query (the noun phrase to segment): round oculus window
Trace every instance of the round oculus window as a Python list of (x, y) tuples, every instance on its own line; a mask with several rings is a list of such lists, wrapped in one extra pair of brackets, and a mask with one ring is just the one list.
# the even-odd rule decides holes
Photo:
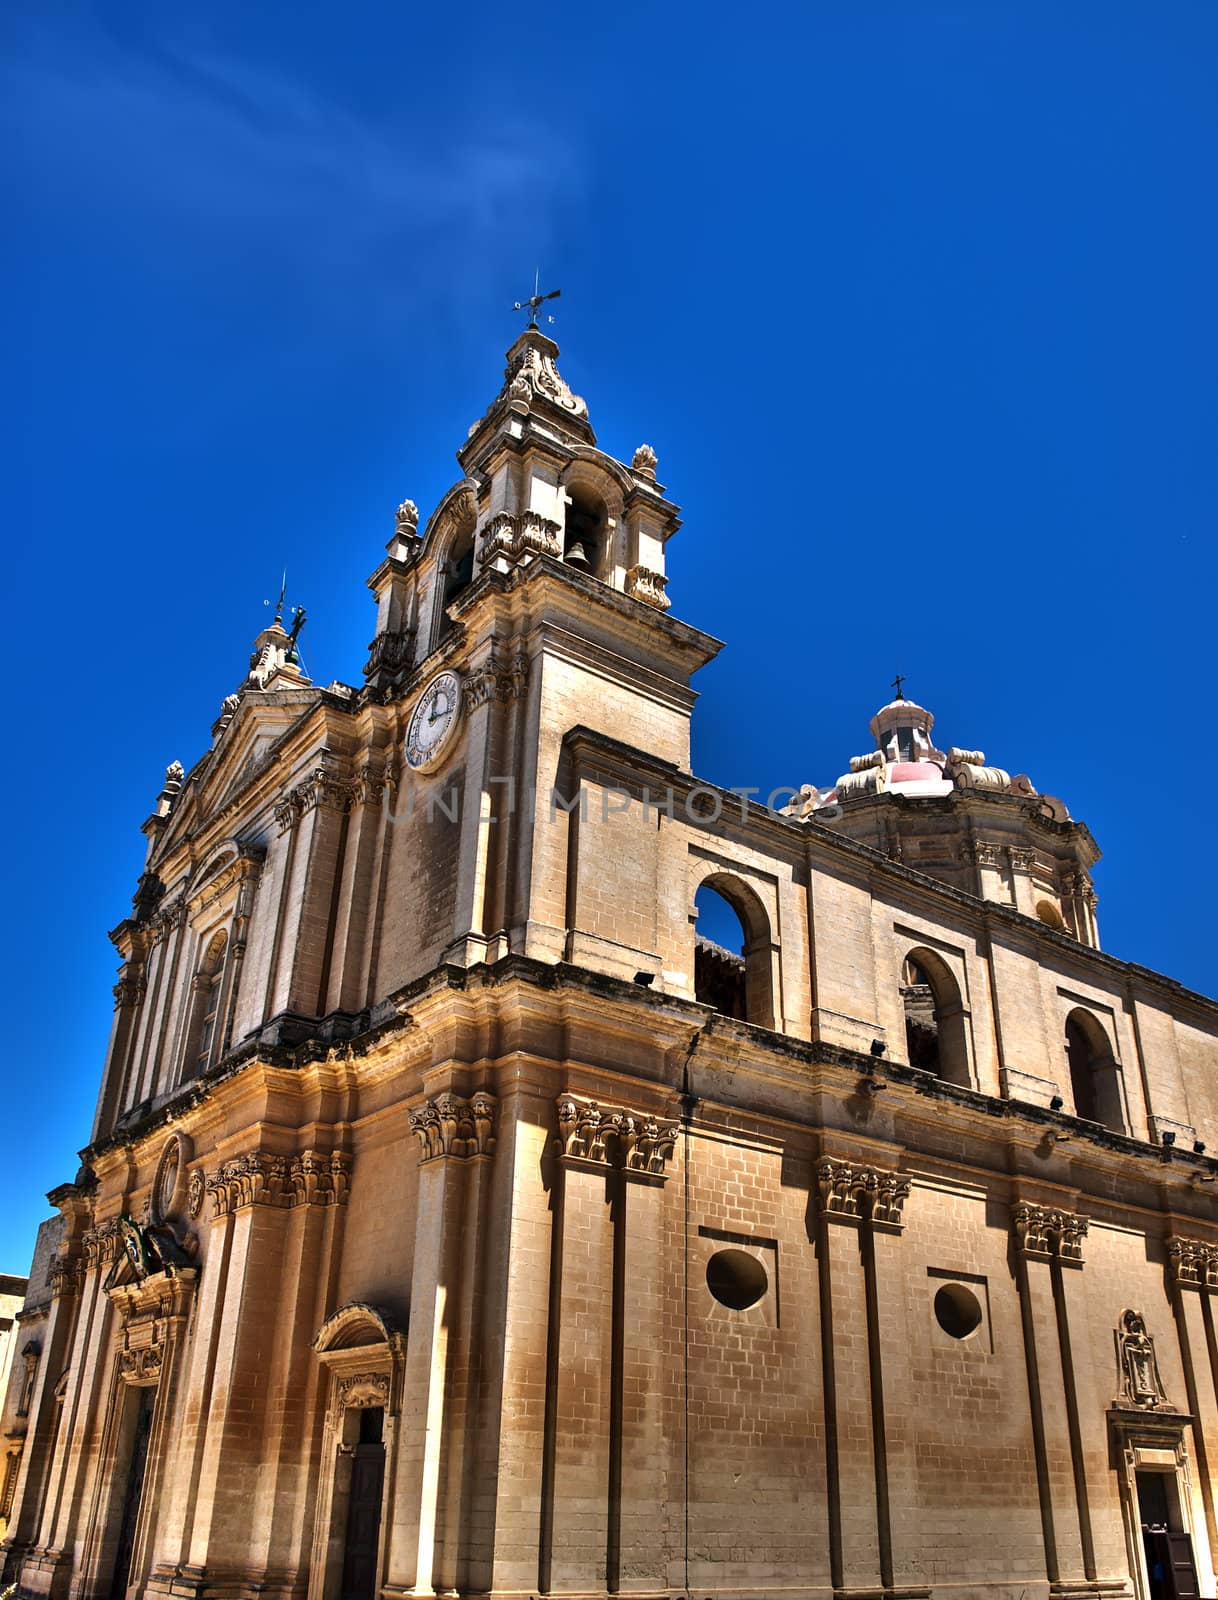
[(955, 1283), (942, 1286), (935, 1295), (933, 1304), (935, 1316), (941, 1328), (951, 1337), (958, 1340), (966, 1339), (976, 1332), (983, 1320), (982, 1304), (972, 1290), (961, 1284)]
[(755, 1305), (768, 1290), (768, 1278), (764, 1265), (754, 1256), (738, 1249), (727, 1249), (715, 1253), (708, 1261), (706, 1271), (707, 1286), (715, 1300), (730, 1309), (743, 1310)]

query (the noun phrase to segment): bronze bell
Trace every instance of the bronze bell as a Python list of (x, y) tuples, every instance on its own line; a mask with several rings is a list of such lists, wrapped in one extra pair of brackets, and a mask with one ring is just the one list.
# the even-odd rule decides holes
[(575, 540), (565, 552), (564, 559), (566, 564), (573, 565), (587, 572), (591, 572), (591, 565), (589, 561), (582, 540)]

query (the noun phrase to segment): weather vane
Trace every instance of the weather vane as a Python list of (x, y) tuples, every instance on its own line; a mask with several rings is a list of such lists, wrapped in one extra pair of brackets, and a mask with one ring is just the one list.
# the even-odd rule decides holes
[(903, 684), (905, 680), (905, 675), (898, 673), (890, 686), (896, 691), (896, 699), (905, 699), (903, 692)]
[[(274, 604), (274, 623), (282, 626), (283, 613), (286, 590), (286, 569), (284, 569), (278, 599), (274, 602), (265, 599), (263, 604), (269, 606)], [(306, 619), (306, 609), (302, 606), (292, 606), (291, 611), (293, 620), (290, 632), (290, 639), (295, 643)]]
[[(533, 329), (539, 326), (538, 311), (543, 302), (557, 298), (562, 294), (560, 288), (544, 294), (539, 292), (539, 268), (535, 273), (534, 295), (523, 301), (515, 302), (513, 306), (514, 311), (528, 310), (530, 314), (528, 326)], [(544, 322), (551, 324), (555, 321), (553, 316), (545, 315)]]

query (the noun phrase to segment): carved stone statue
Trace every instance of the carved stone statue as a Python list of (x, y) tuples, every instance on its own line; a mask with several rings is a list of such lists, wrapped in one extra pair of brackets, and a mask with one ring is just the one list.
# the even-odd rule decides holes
[(1119, 1404), (1144, 1409), (1171, 1409), (1160, 1375), (1152, 1337), (1147, 1333), (1143, 1316), (1132, 1309), (1123, 1311), (1115, 1335), (1120, 1385)]

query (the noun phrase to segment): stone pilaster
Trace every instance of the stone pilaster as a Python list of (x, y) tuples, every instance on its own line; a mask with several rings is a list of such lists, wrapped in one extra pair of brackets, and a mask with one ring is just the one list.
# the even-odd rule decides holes
[(1212, 1559), (1218, 1554), (1218, 1511), (1215, 1480), (1218, 1465), (1213, 1456), (1213, 1441), (1218, 1441), (1218, 1338), (1215, 1325), (1218, 1294), (1218, 1245), (1174, 1235), (1166, 1243), (1169, 1274), (1189, 1410), (1194, 1419), (1193, 1434), (1198, 1479)]
[(388, 1593), (408, 1589), (417, 1595), (434, 1594), (440, 1557), (445, 1485), (445, 1442), (449, 1427), (450, 1382), (457, 1351), (456, 1330), (462, 1316), (461, 1291), (466, 1275), (462, 1261), (469, 1244), (464, 1231), (473, 1165), (488, 1160), (495, 1150), (497, 1101), (483, 1090), (467, 1098), (445, 1090), (410, 1112), (411, 1127), (418, 1140), (420, 1161), (414, 1258), (410, 1297), (411, 1318), (403, 1380), (401, 1423), (398, 1439), (386, 1585)]
[(1062, 1360), (1054, 1279), (1056, 1262), (1077, 1270), (1082, 1264), (1082, 1248), (1088, 1220), (1069, 1212), (1021, 1201), (1012, 1210), (1013, 1241), (1030, 1397), (1047, 1575), (1052, 1591), (1087, 1584), (1094, 1576), (1085, 1500), (1081, 1507), (1076, 1479), (1074, 1428)]
[[(878, 1344), (891, 1307), (880, 1312), (877, 1282), (876, 1233), (899, 1233), (910, 1183), (900, 1174), (826, 1156), (816, 1165), (820, 1200), (818, 1241), (830, 1531), (830, 1561), (834, 1590), (849, 1592), (893, 1587), (892, 1520), (888, 1468), (889, 1426)], [(903, 1453), (902, 1435), (894, 1423), (890, 1432), (900, 1467)], [(883, 1243), (879, 1255), (886, 1274), (891, 1266)]]

